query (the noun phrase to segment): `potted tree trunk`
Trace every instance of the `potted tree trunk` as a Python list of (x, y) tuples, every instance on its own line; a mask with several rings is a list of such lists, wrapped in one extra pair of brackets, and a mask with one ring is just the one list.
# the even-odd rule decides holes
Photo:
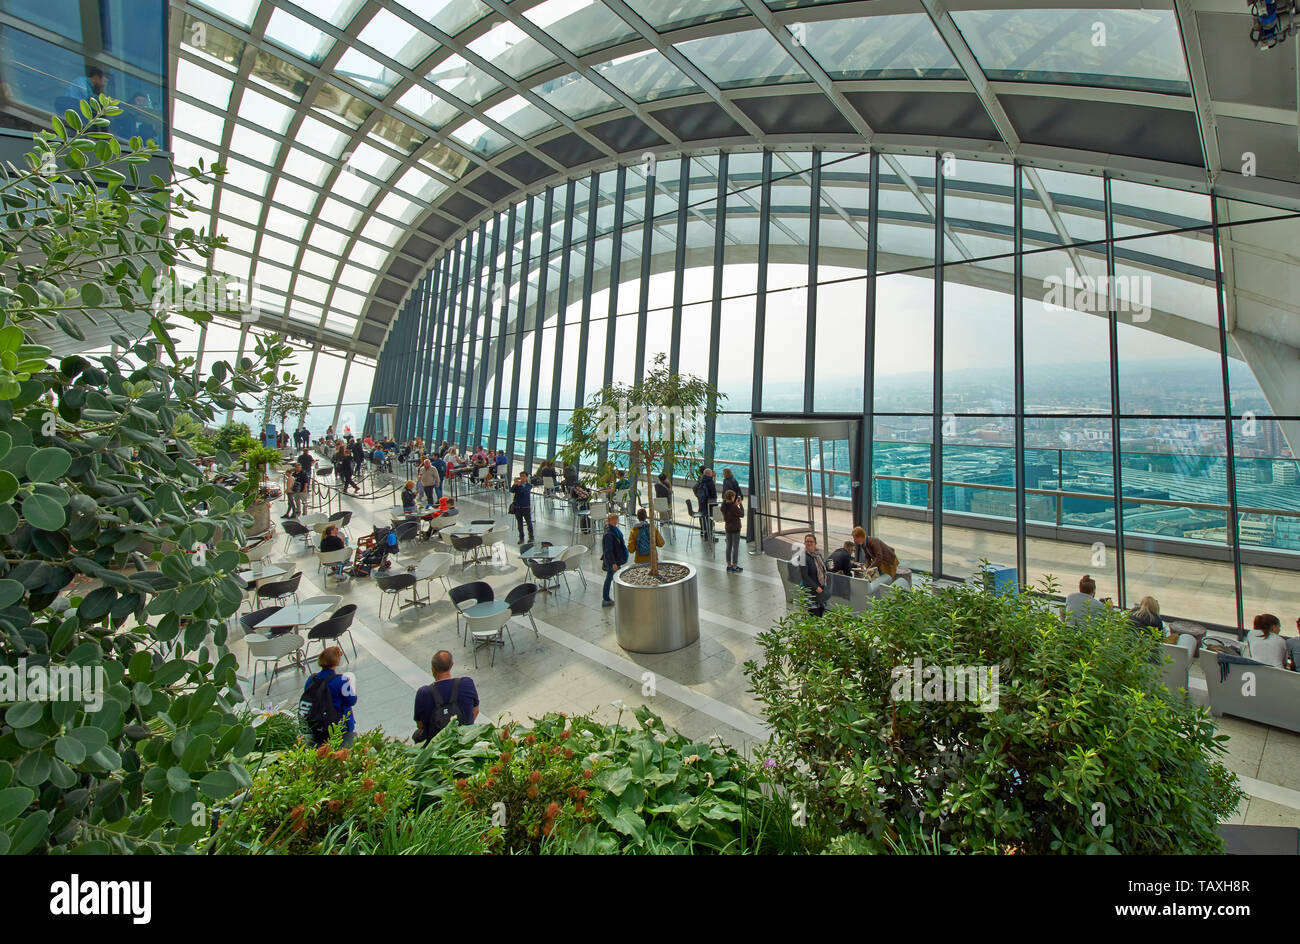
[[(577, 463), (603, 446), (626, 446), (629, 456), (629, 475), (642, 480), (651, 528), (659, 527), (653, 509), (655, 470), (673, 468), (678, 456), (702, 450), (705, 419), (716, 411), (716, 402), (724, 396), (703, 379), (670, 371), (661, 353), (639, 383), (612, 385), (593, 395), (589, 404), (574, 411), (571, 419), (568, 444), (560, 454), (566, 463)], [(619, 645), (630, 652), (652, 653), (674, 651), (698, 641), (699, 635), (697, 572), (689, 563), (661, 559), (651, 530), (649, 563), (623, 565), (615, 575), (615, 627)], [(635, 541), (629, 533), (629, 553), (635, 553)]]

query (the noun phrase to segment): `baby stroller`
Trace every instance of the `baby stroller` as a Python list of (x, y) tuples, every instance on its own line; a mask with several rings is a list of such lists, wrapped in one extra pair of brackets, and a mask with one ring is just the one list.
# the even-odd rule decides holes
[(361, 538), (358, 542), (351, 570), (352, 577), (369, 577), (373, 571), (383, 572), (392, 567), (388, 557), (398, 549), (397, 538), (391, 527), (377, 526), (372, 534)]

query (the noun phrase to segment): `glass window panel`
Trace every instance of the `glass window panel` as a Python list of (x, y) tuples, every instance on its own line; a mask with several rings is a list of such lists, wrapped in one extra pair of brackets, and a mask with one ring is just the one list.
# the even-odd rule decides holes
[(1231, 561), (1206, 559), (1209, 553), (1223, 553), (1227, 539), (1227, 493), (1225, 428), (1222, 420), (1121, 420), (1121, 466), (1127, 602), (1134, 607), (1145, 595), (1157, 598), (1164, 619), (1183, 617), (1236, 626), (1235, 575)]
[(309, 249), (304, 251), (301, 266), (303, 270), (327, 279), (332, 278), (338, 266), (339, 260)]
[[(391, 70), (355, 48), (349, 48), (340, 58), (334, 69), (335, 74), (370, 92), (377, 97), (383, 98), (396, 84), (401, 77), (399, 73)], [(410, 35), (413, 31), (408, 26), (403, 35)]]
[(261, 201), (252, 199), (229, 188), (224, 188), (221, 193), (220, 200), (220, 212), (229, 219), (242, 220), (254, 224), (260, 219), (263, 205)]
[(307, 218), (295, 215), (276, 207), (272, 207), (268, 212), (265, 225), (268, 232), (273, 232), (282, 237), (295, 241), (300, 239), (307, 224)]
[(397, 0), (398, 4), (404, 7), (430, 23), (440, 31), (453, 35), (458, 33), (490, 12), (488, 7), (477, 0)]
[(332, 158), (338, 158), (350, 138), (344, 131), (310, 116), (304, 116), (299, 126), (297, 142), (319, 153)]
[(606, 63), (594, 65), (593, 69), (605, 79), (638, 102), (648, 102), (681, 94), (698, 91), (699, 87), (657, 50), (650, 49), (623, 56)]
[(470, 50), (514, 78), (520, 79), (558, 61), (552, 54), (513, 23), (508, 21), (499, 24), (467, 45)]
[(261, 195), (265, 193), (270, 178), (268, 172), (242, 161), (227, 157), (224, 161), (227, 172), (222, 181), (236, 187), (254, 194)]
[(876, 311), (890, 313), (888, 318), (879, 318), (876, 323), (875, 374), (874, 402), (876, 412), (929, 414), (933, 407), (934, 332), (934, 278), (908, 274), (894, 274), (877, 277)]
[(977, 572), (982, 559), (993, 565), (1015, 568), (1017, 559), (1016, 534), (1014, 422), (1011, 418), (953, 417), (946, 420), (943, 429), (942, 475), (943, 543), (943, 569), (946, 574), (965, 578)]
[(295, 295), (306, 301), (319, 305), (324, 304), (330, 288), (329, 283), (306, 275), (299, 275), (295, 285)]
[(180, 56), (177, 61), (176, 82), (176, 91), (203, 101), (215, 109), (224, 110), (228, 107), (232, 81), (212, 70), (201, 67)]
[(326, 83), (320, 87), (311, 107), (320, 113), (334, 118), (353, 129), (358, 129), (368, 120), (374, 109), (372, 105), (357, 98), (353, 95), (332, 84)]
[(1068, 83), (1186, 94), (1189, 89), (1180, 33), (1174, 11), (1166, 9), (1022, 9), (1006, 10), (952, 11), (952, 16), (986, 75), (993, 80)]
[(458, 128), (450, 131), (450, 135), (477, 152), (489, 156), (509, 146), (511, 142), (501, 134), (485, 125), (476, 119), (469, 119)]
[(485, 111), (485, 116), (507, 128), (520, 137), (528, 138), (543, 131), (556, 126), (559, 122), (546, 112), (519, 96), (513, 97)]
[[(356, 173), (351, 173), (346, 170), (336, 177), (331, 191), (333, 195), (341, 199), (348, 200), (358, 204), (368, 205), (379, 189), (377, 185), (367, 180)], [(326, 217), (331, 222), (338, 223), (340, 221)]]
[(298, 55), (312, 63), (319, 62), (332, 45), (333, 38), (278, 7), (273, 10), (264, 33), (265, 38), (271, 42)]
[(866, 16), (853, 19), (816, 21), (790, 24), (786, 27), (824, 68), (832, 78), (850, 80), (885, 78), (961, 78), (963, 73), (928, 16), (923, 13)]
[(217, 228), (217, 234), (226, 238), (228, 247), (248, 253), (253, 251), (254, 231), (249, 228), (221, 218)]
[(549, 35), (578, 56), (596, 49), (615, 44), (636, 36), (636, 31), (620, 17), (597, 0), (546, 0), (525, 12), (525, 16)]
[(278, 142), (271, 138), (243, 126), (237, 126), (232, 135), (230, 149), (234, 153), (269, 166), (274, 164), (279, 148)]
[(757, 29), (692, 40), (675, 44), (677, 49), (721, 88), (798, 81), (806, 81), (808, 77), (770, 33), (762, 29)]
[[(1106, 262), (1103, 254), (1082, 250), (1027, 253), (1024, 257), (1025, 285), (1035, 287), (1023, 297), (1024, 320), (1025, 412), (1030, 413), (1110, 414), (1111, 408), (1109, 354), (1108, 299), (1106, 292)], [(1073, 435), (1068, 427), (1061, 432)]]
[(496, 80), (458, 54), (452, 54), (433, 67), (426, 77), (440, 88), (470, 105), (475, 105), (502, 87)]
[(650, 24), (661, 32), (669, 28), (677, 28), (746, 14), (747, 9), (741, 0), (629, 0), (628, 5)]
[(414, 85), (399, 97), (396, 103), (397, 107), (424, 121), (436, 129), (440, 128), (460, 113), (456, 106), (435, 95), (423, 86)]
[[(254, 63), (250, 73), (250, 79), (257, 85), (274, 90), (296, 101), (301, 101), (303, 95), (310, 85), (310, 76), (304, 69), (290, 63), (266, 50), (258, 50), (255, 55)], [(212, 46), (210, 37), (207, 45)], [(239, 60), (232, 58), (232, 63)]]
[(399, 62), (408, 68), (412, 68), (425, 58), (437, 45), (437, 41), (431, 36), (420, 31), (388, 10), (379, 9), (359, 35), (359, 39), (379, 52)]
[[(870, 531), (895, 549), (901, 565), (928, 572), (932, 566), (932, 528), (925, 514), (931, 507), (931, 446), (933, 431), (929, 416), (876, 416), (873, 430), (872, 517)], [(803, 457), (801, 448), (799, 454), (790, 458), (802, 463)], [(903, 277), (891, 276), (894, 281)]]

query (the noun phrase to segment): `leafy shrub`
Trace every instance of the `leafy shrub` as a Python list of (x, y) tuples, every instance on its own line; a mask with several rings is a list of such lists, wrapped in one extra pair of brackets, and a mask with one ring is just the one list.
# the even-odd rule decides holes
[[(4, 212), (0, 251), (0, 528), (7, 546), (0, 567), (0, 665), (10, 672), (76, 671), (94, 687), (82, 697), (46, 698), (31, 692), (5, 703), (0, 738), (0, 853), (184, 851), (209, 831), (206, 807), (248, 786), (248, 775), (237, 761), (251, 750), (255, 737), (234, 710), (242, 700), (234, 656), (225, 649), (227, 621), (243, 597), (234, 573), (247, 514), (239, 495), (203, 479), (188, 441), (166, 442), (182, 414), (204, 425), (241, 406), (241, 396), (273, 387), (289, 348), (271, 335), (235, 365), (215, 360), (204, 375), (174, 348), (174, 319), (204, 325), (213, 315), (155, 304), (180, 262), (201, 267), (221, 242), (185, 224), (197, 208), (186, 188), (211, 186), (215, 177), (202, 167), (177, 169), (169, 184), (141, 172), (160, 152), (137, 138), (123, 145), (108, 129), (121, 108), (103, 96), (53, 119), (21, 167), (0, 166)], [(87, 322), (107, 330), (117, 356), (54, 356), (47, 340), (57, 332), (83, 342)]]
[[(960, 585), (930, 593), (891, 592), (862, 615), (837, 606), (821, 618), (795, 614), (759, 637), (766, 659), (745, 667), (775, 733), (765, 750), (776, 783), (829, 835), (853, 831), (862, 837), (837, 844), (878, 851), (1043, 852), (1203, 853), (1220, 851), (1216, 823), (1234, 809), (1240, 796), (1233, 777), (1214, 757), (1223, 750), (1208, 714), (1160, 686), (1157, 643), (1134, 632), (1125, 614), (1116, 611), (1081, 627), (1066, 622), (1029, 594), (1003, 597)], [(986, 711), (973, 701), (892, 698), (893, 689), (907, 680), (894, 670), (914, 666), (918, 657), (926, 667), (997, 666), (998, 704)]]
[(235, 455), (243, 450), (235, 444), (240, 440), (250, 440), (254, 443), (258, 442), (251, 436), (251, 432), (247, 424), (242, 422), (228, 422), (219, 429), (214, 438), (214, 444), (216, 448), (230, 455)]
[(382, 829), (390, 814), (403, 814), (409, 809), (414, 794), (409, 756), (399, 743), (384, 736), (381, 731), (371, 731), (357, 737), (351, 749), (339, 747), (341, 734), (336, 733), (331, 743), (315, 747), (301, 742), (283, 752), (254, 774), (251, 787), (237, 808), (223, 819), (211, 840), (215, 851), (226, 853), (274, 851), (284, 853), (316, 852), (330, 831), (346, 823), (354, 834), (373, 834)]
[(416, 776), (429, 798), (445, 799), (477, 815), (489, 847), (499, 852), (733, 852), (788, 849), (793, 842), (784, 833), (779, 844), (764, 839), (763, 827), (790, 825), (790, 815), (783, 802), (764, 792), (757, 772), (734, 749), (696, 742), (679, 733), (667, 731), (661, 719), (645, 708), (636, 709), (637, 728), (601, 724), (588, 718), (549, 714), (533, 721), (533, 727), (450, 726), (415, 754)]

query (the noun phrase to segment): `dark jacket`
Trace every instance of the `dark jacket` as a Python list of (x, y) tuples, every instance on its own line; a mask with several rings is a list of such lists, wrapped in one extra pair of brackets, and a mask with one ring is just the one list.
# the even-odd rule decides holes
[(628, 561), (628, 551), (622, 534), (618, 526), (607, 526), (602, 539), (602, 564), (605, 570), (613, 569), (614, 565), (621, 566)]
[(517, 485), (512, 485), (509, 490), (515, 495), (512, 504), (514, 513), (520, 513), (530, 510), (531, 506), (531, 484), (527, 482)]
[(334, 461), (334, 466), (336, 475), (345, 476), (350, 476), (352, 472), (352, 460), (351, 456), (347, 451), (335, 454)]
[(694, 491), (702, 506), (707, 503), (714, 504), (717, 502), (717, 491), (715, 482), (712, 476), (702, 476), (696, 485)]
[(404, 511), (412, 511), (416, 509), (418, 499), (414, 490), (404, 488), (401, 494), (402, 500), (402, 504)]
[(724, 520), (726, 533), (740, 533), (744, 514), (742, 503), (738, 500), (734, 502), (724, 502), (721, 506), (721, 513)]
[(322, 538), (320, 548), (320, 552), (325, 553), (341, 549), (346, 545), (342, 537), (338, 535), (329, 535)]
[(309, 451), (305, 449), (298, 458), (298, 461), (301, 465), (305, 473), (310, 476), (314, 464), (314, 460)]
[(670, 486), (661, 481), (656, 480), (654, 485), (655, 493), (655, 497), (660, 498), (671, 498), (672, 494)]
[(832, 573), (851, 575), (852, 571), (853, 558), (853, 554), (849, 551), (842, 547), (835, 550), (830, 556), (828, 563), (828, 571)]
[(743, 493), (739, 484), (733, 475), (723, 479), (722, 488), (722, 492), (725, 496), (725, 492), (729, 490), (734, 491), (738, 498), (743, 497)]

